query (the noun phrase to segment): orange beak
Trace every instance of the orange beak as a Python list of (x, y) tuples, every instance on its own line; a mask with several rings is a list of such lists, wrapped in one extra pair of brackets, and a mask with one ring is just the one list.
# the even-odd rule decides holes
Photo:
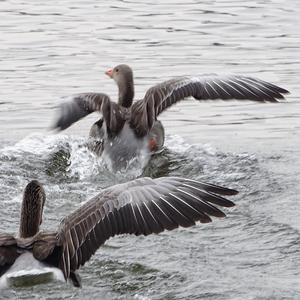
[(111, 78), (113, 77), (113, 69), (109, 69), (104, 73)]

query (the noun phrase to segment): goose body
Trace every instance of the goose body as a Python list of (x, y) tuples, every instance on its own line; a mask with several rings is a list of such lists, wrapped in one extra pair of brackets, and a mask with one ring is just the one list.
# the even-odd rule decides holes
[[(102, 118), (93, 125), (90, 131), (90, 135), (94, 143), (93, 150), (100, 155), (104, 153), (109, 154), (115, 168), (123, 168), (122, 160), (127, 162), (137, 155), (146, 146), (151, 153), (161, 149), (164, 143), (164, 129), (158, 118), (159, 114), (174, 104), (188, 97), (192, 97), (199, 101), (214, 100), (220, 99), (225, 101), (233, 99), (240, 100), (248, 100), (260, 102), (276, 102), (280, 99), (284, 99), (283, 94), (288, 93), (288, 91), (271, 83), (247, 76), (237, 75), (220, 76), (216, 75), (209, 75), (193, 77), (180, 77), (165, 81), (152, 87), (146, 91), (144, 98), (133, 102), (134, 94), (133, 70), (127, 65), (121, 64), (105, 73), (115, 81), (119, 89), (119, 96), (118, 103), (111, 101), (108, 95), (101, 93), (84, 93), (73, 96), (71, 101), (61, 105), (61, 111), (59, 117), (53, 127), (59, 130), (63, 130), (87, 115), (96, 111), (102, 113)], [(124, 148), (124, 153), (119, 149)]]
[(102, 155), (108, 166), (113, 170), (122, 169), (126, 169), (128, 164), (133, 165), (134, 159), (138, 163), (143, 165), (147, 163), (152, 153), (162, 149), (164, 142), (164, 129), (160, 121), (156, 121), (156, 123), (153, 127), (149, 135), (139, 138), (137, 138), (135, 132), (126, 122), (123, 127), (117, 135), (110, 137), (107, 136), (105, 130), (105, 124), (103, 121), (100, 128), (97, 121), (92, 127), (90, 131), (89, 148), (99, 155)]
[(37, 181), (31, 181), (25, 188), (22, 206), (20, 228), (18, 237), (7, 233), (0, 233), (0, 286), (18, 285), (25, 283), (40, 283), (55, 279), (69, 280), (77, 287), (82, 286), (77, 270), (86, 263), (100, 246), (112, 236), (122, 234), (148, 235), (153, 233), (157, 234), (165, 230), (172, 230), (180, 226), (187, 227), (194, 225), (198, 221), (202, 223), (207, 223), (212, 221), (211, 217), (222, 217), (226, 216), (217, 206), (230, 207), (235, 204), (221, 195), (235, 195), (238, 191), (189, 179), (174, 177), (163, 177), (157, 179), (141, 178), (125, 183), (106, 188), (79, 208), (64, 218), (55, 232), (43, 231), (38, 230), (42, 219), (43, 208), (45, 201), (45, 195), (42, 185)]
[(149, 157), (150, 153), (147, 143), (148, 141), (146, 137), (144, 137), (137, 139), (133, 131), (126, 122), (121, 130), (118, 135), (103, 140), (103, 157), (106, 158), (107, 164), (110, 164), (110, 169), (115, 169), (126, 168), (127, 164), (135, 158), (139, 161), (142, 156)]

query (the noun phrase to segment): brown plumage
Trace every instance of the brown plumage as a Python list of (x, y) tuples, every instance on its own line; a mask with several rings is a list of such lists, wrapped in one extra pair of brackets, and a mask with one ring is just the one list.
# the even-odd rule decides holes
[[(288, 93), (288, 91), (270, 83), (255, 78), (238, 75), (222, 76), (214, 75), (210, 75), (195, 77), (180, 77), (165, 81), (150, 88), (146, 93), (143, 99), (135, 102), (132, 106), (134, 94), (134, 87), (132, 70), (128, 65), (117, 65), (114, 69), (105, 72), (116, 81), (119, 89), (119, 96), (118, 105), (114, 105), (111, 101), (108, 95), (101, 93), (84, 93), (74, 96), (71, 102), (61, 105), (61, 114), (54, 127), (63, 131), (75, 122), (92, 112), (98, 111), (104, 115), (104, 119), (107, 123), (106, 126), (116, 132), (123, 127), (118, 125), (118, 130), (114, 130), (116, 125), (121, 120), (129, 122), (132, 128), (141, 136), (146, 135), (151, 129), (159, 114), (166, 109), (177, 102), (188, 97), (193, 97), (198, 100), (214, 100), (218, 99), (225, 100), (249, 100), (263, 102), (276, 102), (280, 99), (284, 99), (283, 94)], [(112, 121), (113, 117), (117, 120)]]
[(46, 196), (43, 188), (38, 181), (32, 181), (26, 188), (24, 192), (22, 204), (21, 215), (21, 219), (20, 223), (19, 234), (21, 238), (25, 238), (34, 236), (39, 230), (39, 227), (42, 222), (42, 213), (45, 201)]
[[(157, 118), (162, 112), (175, 103), (188, 97), (193, 97), (200, 101), (221, 99), (226, 101), (231, 99), (242, 100), (249, 100), (261, 102), (276, 102), (280, 99), (284, 99), (283, 95), (289, 91), (275, 85), (255, 78), (238, 75), (223, 76), (213, 75), (193, 77), (180, 77), (165, 81), (150, 88), (145, 94), (144, 98), (133, 103), (134, 89), (133, 73), (129, 66), (123, 64), (117, 66), (113, 69), (108, 70), (106, 74), (115, 80), (119, 89), (119, 96), (118, 103), (112, 102), (107, 94), (99, 93), (85, 93), (74, 96), (71, 101), (61, 105), (61, 111), (58, 120), (53, 127), (59, 130), (63, 130), (67, 128), (77, 121), (89, 114), (96, 111), (102, 114), (103, 122), (96, 122), (91, 129), (90, 135), (94, 138), (103, 141), (101, 151), (107, 149), (107, 152), (115, 152), (111, 158), (117, 163), (123, 160), (128, 160), (137, 155), (141, 146), (140, 140), (144, 139), (146, 144), (151, 140), (158, 145), (152, 149), (159, 149), (163, 146), (164, 140), (164, 131), (163, 127)], [(127, 123), (135, 138), (130, 138), (127, 130), (121, 140), (111, 147), (110, 146), (115, 139), (120, 139), (121, 133)], [(159, 133), (153, 137), (152, 131)]]
[[(187, 227), (194, 225), (197, 220), (203, 223), (211, 222), (211, 217), (222, 217), (226, 215), (216, 206), (230, 207), (235, 204), (221, 195), (235, 195), (238, 191), (193, 180), (174, 177), (163, 177), (158, 179), (141, 178), (105, 189), (68, 216), (64, 218), (56, 232), (35, 232), (33, 236), (17, 237), (7, 234), (0, 234), (0, 276), (4, 273), (24, 251), (31, 251), (35, 259), (62, 270), (66, 281), (69, 277), (75, 286), (80, 286), (79, 278), (76, 272), (95, 252), (106, 240), (115, 235), (122, 234), (148, 235), (154, 233), (159, 233), (165, 230), (172, 230), (180, 226)], [(23, 202), (43, 203), (45, 199), (42, 186), (36, 181), (29, 183), (25, 190)], [(36, 219), (42, 215), (43, 205), (39, 205), (40, 211), (35, 210), (35, 215), (29, 214), (25, 220), (31, 222), (30, 218)], [(23, 216), (29, 211), (22, 211), (21, 215)]]

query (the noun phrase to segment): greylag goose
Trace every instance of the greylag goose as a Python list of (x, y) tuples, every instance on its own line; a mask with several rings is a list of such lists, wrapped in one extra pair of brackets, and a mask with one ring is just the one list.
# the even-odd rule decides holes
[(284, 94), (289, 91), (265, 81), (254, 78), (240, 75), (220, 76), (216, 75), (193, 77), (181, 77), (162, 82), (148, 89), (143, 99), (133, 102), (134, 94), (134, 83), (132, 70), (128, 65), (122, 64), (106, 71), (106, 74), (116, 82), (119, 90), (119, 96), (118, 103), (112, 102), (107, 94), (101, 93), (84, 93), (73, 96), (72, 100), (61, 105), (60, 115), (53, 128), (63, 130), (87, 115), (96, 111), (102, 113), (102, 118), (91, 127), (90, 136), (97, 140), (95, 148), (99, 154), (103, 152), (107, 153), (114, 165), (122, 168), (125, 162), (138, 155), (141, 149), (145, 149), (151, 153), (162, 148), (164, 141), (164, 128), (157, 118), (162, 112), (175, 103), (188, 97), (193, 97), (197, 100), (214, 100), (218, 99), (225, 100), (235, 99), (240, 100), (249, 100), (261, 102), (276, 102), (280, 99), (284, 99)]
[(4, 233), (0, 234), (0, 281), (5, 280), (9, 286), (10, 269), (16, 270), (15, 263), (22, 267), (22, 258), (27, 261), (31, 255), (31, 260), (43, 265), (47, 268), (51, 267), (60, 272), (62, 279), (70, 279), (74, 286), (81, 286), (80, 277), (75, 271), (85, 264), (100, 246), (111, 237), (121, 234), (148, 235), (152, 233), (159, 233), (165, 230), (172, 230), (180, 226), (187, 227), (194, 225), (197, 220), (203, 223), (211, 222), (211, 217), (225, 217), (224, 213), (215, 206), (230, 207), (235, 204), (220, 195), (235, 195), (239, 192), (235, 190), (194, 180), (175, 177), (164, 177), (153, 179), (145, 177), (104, 189), (100, 193), (62, 220), (56, 232), (39, 231), (42, 220), (43, 209), (46, 197), (42, 185), (36, 180), (30, 182), (25, 189), (23, 199), (19, 233), (18, 237)]

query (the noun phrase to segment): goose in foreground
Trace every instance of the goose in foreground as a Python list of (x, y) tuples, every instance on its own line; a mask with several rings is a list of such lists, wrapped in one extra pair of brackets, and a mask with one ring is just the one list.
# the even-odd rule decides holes
[(127, 161), (138, 155), (142, 149), (151, 153), (162, 148), (164, 141), (164, 129), (161, 122), (156, 119), (162, 112), (175, 103), (188, 97), (193, 97), (197, 100), (228, 100), (232, 99), (241, 100), (249, 100), (261, 102), (276, 102), (280, 99), (284, 99), (284, 94), (289, 91), (265, 81), (250, 77), (238, 75), (222, 76), (214, 75), (194, 77), (181, 77), (168, 80), (154, 86), (147, 90), (143, 99), (133, 102), (134, 94), (134, 83), (132, 70), (128, 65), (122, 64), (106, 71), (106, 74), (116, 82), (119, 90), (119, 96), (118, 103), (112, 102), (107, 94), (101, 93), (84, 93), (73, 96), (70, 102), (62, 104), (60, 115), (53, 128), (64, 130), (77, 121), (95, 111), (102, 113), (102, 118), (93, 125), (90, 131), (90, 135), (96, 143), (94, 148), (98, 154), (107, 153), (115, 167), (122, 168)]
[(152, 233), (159, 233), (165, 230), (172, 230), (180, 226), (187, 227), (194, 225), (197, 220), (204, 224), (212, 221), (211, 217), (222, 217), (226, 215), (216, 206), (227, 207), (234, 206), (234, 203), (221, 196), (235, 195), (239, 192), (235, 190), (194, 180), (175, 177), (164, 177), (153, 179), (145, 177), (104, 189), (100, 193), (62, 220), (56, 232), (39, 231), (39, 227), (42, 222), (42, 216), (45, 199), (45, 193), (41, 184), (35, 180), (30, 182), (26, 187), (24, 192), (21, 215), (19, 237), (4, 233), (0, 234), (0, 282), (6, 281), (6, 285), (9, 285), (9, 279), (17, 276), (10, 273), (10, 269), (16, 271), (16, 263), (22, 271), (22, 257), (26, 262), (30, 258), (31, 263), (42, 264), (46, 267), (48, 274), (51, 267), (60, 273), (65, 280), (70, 279), (74, 286), (80, 287), (80, 277), (75, 271), (85, 264), (100, 246), (111, 237), (122, 234), (148, 235)]

